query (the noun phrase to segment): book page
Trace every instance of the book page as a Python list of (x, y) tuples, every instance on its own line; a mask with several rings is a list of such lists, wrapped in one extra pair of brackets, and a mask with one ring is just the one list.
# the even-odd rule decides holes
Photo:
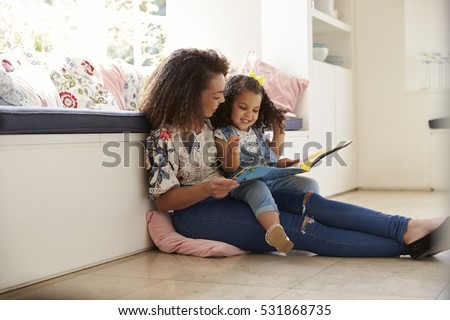
[(295, 164), (290, 167), (297, 167), (307, 171), (316, 164), (322, 159), (328, 155), (337, 151), (349, 145), (349, 144), (353, 142), (351, 140), (347, 141), (341, 142), (335, 145), (330, 149), (328, 150), (324, 148), (319, 149), (313, 152), (305, 159), (299, 163)]

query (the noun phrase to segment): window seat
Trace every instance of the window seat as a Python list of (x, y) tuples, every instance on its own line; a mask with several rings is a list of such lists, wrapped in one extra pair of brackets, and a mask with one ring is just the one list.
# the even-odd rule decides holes
[(138, 112), (116, 111), (106, 111), (0, 106), (0, 257), (0, 293), (133, 254), (154, 247), (147, 230), (145, 214), (149, 206), (145, 177), (144, 156), (144, 142), (150, 129), (145, 117)]

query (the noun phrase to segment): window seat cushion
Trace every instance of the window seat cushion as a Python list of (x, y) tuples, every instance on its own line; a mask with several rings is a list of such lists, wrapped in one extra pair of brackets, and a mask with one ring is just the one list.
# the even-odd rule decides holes
[(133, 111), (105, 110), (98, 110), (58, 108), (4, 106), (0, 106), (0, 134), (59, 134), (82, 133), (120, 133), (124, 132), (137, 133), (148, 133), (151, 129), (148, 121), (143, 114)]

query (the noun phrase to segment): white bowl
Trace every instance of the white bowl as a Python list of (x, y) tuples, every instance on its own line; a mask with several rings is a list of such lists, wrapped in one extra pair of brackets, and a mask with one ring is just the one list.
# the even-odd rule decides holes
[(316, 47), (314, 48), (313, 49), (313, 56), (314, 60), (323, 61), (327, 58), (329, 50), (328, 48), (324, 47)]
[(333, 11), (335, 8), (335, 1), (333, 0), (315, 0), (314, 3), (314, 8), (316, 8), (318, 10), (328, 12), (333, 12)]

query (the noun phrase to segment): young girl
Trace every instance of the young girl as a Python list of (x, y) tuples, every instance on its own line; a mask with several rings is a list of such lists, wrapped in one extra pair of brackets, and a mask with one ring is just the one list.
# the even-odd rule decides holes
[[(225, 102), (219, 105), (218, 109), (211, 119), (212, 124), (216, 129), (214, 133), (219, 161), (226, 177), (231, 177), (244, 168), (257, 165), (264, 165), (278, 167), (285, 167), (293, 164), (299, 160), (279, 159), (284, 141), (284, 113), (274, 106), (260, 83), (252, 77), (243, 75), (237, 75), (232, 77), (227, 81), (224, 93)], [(293, 248), (293, 244), (289, 239), (280, 223), (278, 208), (272, 196), (272, 191), (289, 189), (298, 192), (311, 191), (317, 192), (319, 190), (304, 190), (304, 180), (309, 178), (297, 176), (288, 176), (265, 182), (257, 180), (244, 182), (237, 188), (232, 190), (229, 195), (236, 199), (243, 201), (249, 204), (257, 219), (266, 231), (266, 241), (278, 250), (287, 253)], [(273, 128), (272, 143), (265, 139), (263, 130), (267, 128)]]

